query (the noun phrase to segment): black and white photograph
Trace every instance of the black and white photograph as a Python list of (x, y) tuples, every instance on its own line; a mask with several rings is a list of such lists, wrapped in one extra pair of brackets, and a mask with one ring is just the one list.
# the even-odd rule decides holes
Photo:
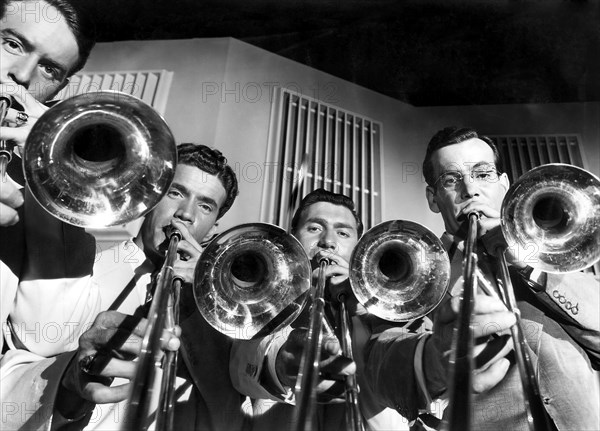
[(0, 348), (0, 430), (195, 431), (600, 431), (600, 1), (591, 0), (0, 0)]

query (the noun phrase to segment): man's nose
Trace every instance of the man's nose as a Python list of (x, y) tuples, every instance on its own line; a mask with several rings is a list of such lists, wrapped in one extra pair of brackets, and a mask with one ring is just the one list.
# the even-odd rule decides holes
[(189, 223), (193, 223), (194, 219), (194, 214), (191, 203), (186, 203), (179, 206), (174, 215), (175, 218), (181, 221)]
[(318, 247), (322, 249), (331, 250), (335, 250), (337, 247), (337, 242), (333, 233), (332, 232), (324, 231), (322, 235), (320, 237), (318, 243)]
[(465, 199), (470, 198), (474, 196), (479, 195), (479, 186), (476, 181), (475, 181), (468, 175), (464, 176), (460, 186), (461, 188), (461, 197)]
[(37, 66), (35, 59), (29, 56), (24, 56), (14, 61), (15, 62), (9, 67), (8, 74), (8, 78), (18, 84), (28, 89), (33, 75)]

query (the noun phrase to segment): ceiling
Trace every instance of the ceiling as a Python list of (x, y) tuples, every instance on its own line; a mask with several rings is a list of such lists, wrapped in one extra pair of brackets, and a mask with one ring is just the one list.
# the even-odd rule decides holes
[(233, 37), (280, 55), (416, 106), (469, 105), (516, 103), (550, 103), (600, 101), (600, 1), (594, 0), (256, 0), (78, 0), (96, 16), (100, 41), (141, 40), (216, 37)]

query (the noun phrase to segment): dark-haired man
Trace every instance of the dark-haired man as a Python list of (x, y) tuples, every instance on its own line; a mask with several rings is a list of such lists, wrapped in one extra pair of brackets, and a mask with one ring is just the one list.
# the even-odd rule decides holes
[[(313, 284), (318, 276), (319, 259), (325, 257), (334, 262), (326, 267), (325, 276), (327, 280), (326, 299), (329, 304), (329, 321), (335, 324), (338, 309), (336, 297), (345, 291), (352, 317), (352, 342), (355, 362), (342, 355), (339, 340), (326, 332), (321, 350), (320, 379), (317, 390), (319, 401), (316, 418), (313, 426), (315, 430), (346, 430), (343, 378), (356, 372), (360, 387), (359, 400), (362, 415), (372, 429), (408, 429), (407, 421), (396, 412), (380, 404), (373, 396), (362, 376), (362, 350), (370, 334), (370, 324), (365, 321), (365, 310), (359, 306), (350, 289), (348, 277), (351, 253), (363, 232), (363, 225), (352, 201), (349, 197), (318, 188), (303, 198), (291, 221), (291, 232), (301, 243), (311, 261), (313, 269)], [(259, 341), (246, 341), (234, 343), (231, 360), (231, 378), (237, 390), (252, 398), (253, 418), (254, 429), (267, 431), (293, 427), (295, 403), (294, 391), (306, 335), (309, 317), (307, 306), (302, 315), (289, 327)]]
[[(492, 287), (496, 285), (494, 256), (498, 245), (507, 246), (500, 228), (500, 211), (503, 198), (509, 186), (508, 178), (503, 171), (497, 148), (492, 141), (471, 129), (447, 128), (438, 132), (430, 141), (423, 165), (423, 171), (427, 183), (426, 196), (430, 209), (442, 216), (446, 230), (442, 238), (451, 258), (451, 283), (448, 298), (435, 312), (433, 333), (424, 337), (396, 337), (393, 330), (382, 333), (377, 341), (370, 344), (367, 371), (377, 393), (412, 420), (432, 399), (443, 398), (448, 387), (449, 363), (452, 335), (462, 283), (462, 267), (464, 240), (463, 217), (472, 212), (479, 212), (478, 231), (479, 271)], [(597, 281), (586, 273), (548, 274), (528, 267), (527, 256), (518, 256), (509, 249), (506, 254), (517, 301), (521, 313), (528, 352), (534, 365), (542, 399), (552, 426), (558, 429), (600, 429), (600, 395), (597, 369), (600, 365), (600, 326), (598, 314), (600, 295)], [(473, 375), (474, 402), (472, 408), (472, 430), (529, 430), (518, 369), (505, 356), (508, 345), (503, 350), (501, 342), (497, 355)], [(514, 318), (499, 299), (481, 293), (476, 296), (472, 325), (476, 338), (503, 333), (514, 323)], [(484, 344), (478, 345), (475, 352), (495, 346), (501, 338), (491, 337)]]
[[(202, 429), (219, 430), (240, 429), (243, 424), (242, 405), (243, 397), (231, 387), (227, 363), (231, 341), (208, 325), (196, 310), (191, 288), (194, 268), (202, 249), (200, 243), (215, 234), (217, 220), (229, 210), (238, 192), (237, 180), (233, 171), (220, 152), (202, 145), (183, 144), (178, 146), (178, 164), (173, 182), (167, 194), (146, 217), (137, 236), (99, 254), (92, 280), (100, 294), (102, 313), (98, 314), (90, 328), (79, 338), (77, 351), (38, 361), (29, 365), (23, 364), (4, 377), (3, 402), (25, 407), (31, 416), (25, 422), (21, 410), (3, 415), (5, 428), (20, 426), (31, 428), (51, 424), (54, 430), (68, 424), (69, 429), (126, 429), (127, 398), (136, 367), (136, 362), (146, 325), (147, 304), (152, 298), (155, 285), (152, 275), (162, 267), (167, 239), (166, 228), (175, 227), (183, 234), (178, 246), (178, 258), (174, 267), (174, 273), (184, 279), (180, 303), (181, 340), (165, 331), (162, 342), (163, 349), (175, 350), (182, 344), (179, 387), (177, 394), (176, 429)], [(35, 387), (19, 385), (19, 381), (37, 381)], [(123, 340), (115, 345), (114, 338), (120, 336)]]
[[(67, 225), (50, 216), (25, 189), (20, 154), (32, 126), (48, 108), (43, 104), (53, 98), (68, 82), (69, 77), (83, 67), (95, 42), (93, 24), (87, 21), (77, 3), (67, 0), (3, 0), (0, 4), (0, 35), (2, 42), (0, 53), (0, 96), (10, 98), (11, 102), (5, 121), (0, 126), (0, 139), (14, 145), (13, 159), (8, 166), (8, 175), (0, 184), (0, 290), (0, 317), (4, 336), (0, 340), (2, 351), (9, 347), (25, 347), (36, 354), (52, 355), (73, 347), (66, 333), (75, 334), (82, 328), (67, 327), (67, 322), (82, 320), (82, 316), (72, 313), (78, 303), (86, 303), (91, 310), (95, 309), (96, 293), (89, 287), (82, 286), (81, 277), (90, 274), (95, 252), (94, 239), (82, 229)], [(51, 337), (42, 335), (50, 326), (55, 329)], [(58, 298), (62, 299), (50, 307), (43, 307)], [(18, 339), (17, 332), (25, 334), (27, 339)]]

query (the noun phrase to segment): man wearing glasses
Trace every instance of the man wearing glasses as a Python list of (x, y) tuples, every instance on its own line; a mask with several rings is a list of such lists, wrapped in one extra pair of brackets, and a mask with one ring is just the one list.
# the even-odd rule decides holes
[[(450, 293), (433, 315), (434, 325), (432, 333), (424, 336), (408, 336), (397, 333), (392, 329), (383, 332), (370, 344), (367, 354), (367, 380), (373, 382), (374, 390), (402, 414), (412, 420), (429, 408), (432, 400), (447, 398), (450, 353), (452, 348), (452, 336), (462, 288), (462, 268), (466, 218), (470, 212), (478, 212), (478, 269), (487, 283), (479, 282), (497, 290), (496, 274), (497, 264), (494, 252), (499, 245), (508, 246), (500, 229), (500, 209), (509, 185), (508, 177), (503, 173), (498, 150), (492, 141), (471, 129), (446, 128), (438, 132), (429, 143), (422, 169), (427, 183), (426, 196), (430, 209), (443, 217), (446, 232), (441, 236), (451, 261)], [(600, 429), (600, 390), (597, 370), (600, 365), (600, 293), (597, 281), (587, 273), (547, 274), (531, 268), (523, 260), (528, 257), (512, 254), (509, 246), (506, 254), (516, 298), (521, 314), (527, 349), (533, 363), (544, 407), (550, 419), (550, 426), (559, 429)], [(506, 335), (515, 318), (488, 287), (489, 294), (477, 293), (471, 323), (477, 345), (474, 349), (476, 368), (472, 378), (473, 403), (470, 407), (472, 418), (472, 430), (528, 430), (523, 393), (518, 370), (512, 359), (512, 343)], [(427, 424), (436, 427), (440, 425), (429, 414), (421, 416)], [(440, 414), (445, 402), (439, 402), (433, 406)]]

